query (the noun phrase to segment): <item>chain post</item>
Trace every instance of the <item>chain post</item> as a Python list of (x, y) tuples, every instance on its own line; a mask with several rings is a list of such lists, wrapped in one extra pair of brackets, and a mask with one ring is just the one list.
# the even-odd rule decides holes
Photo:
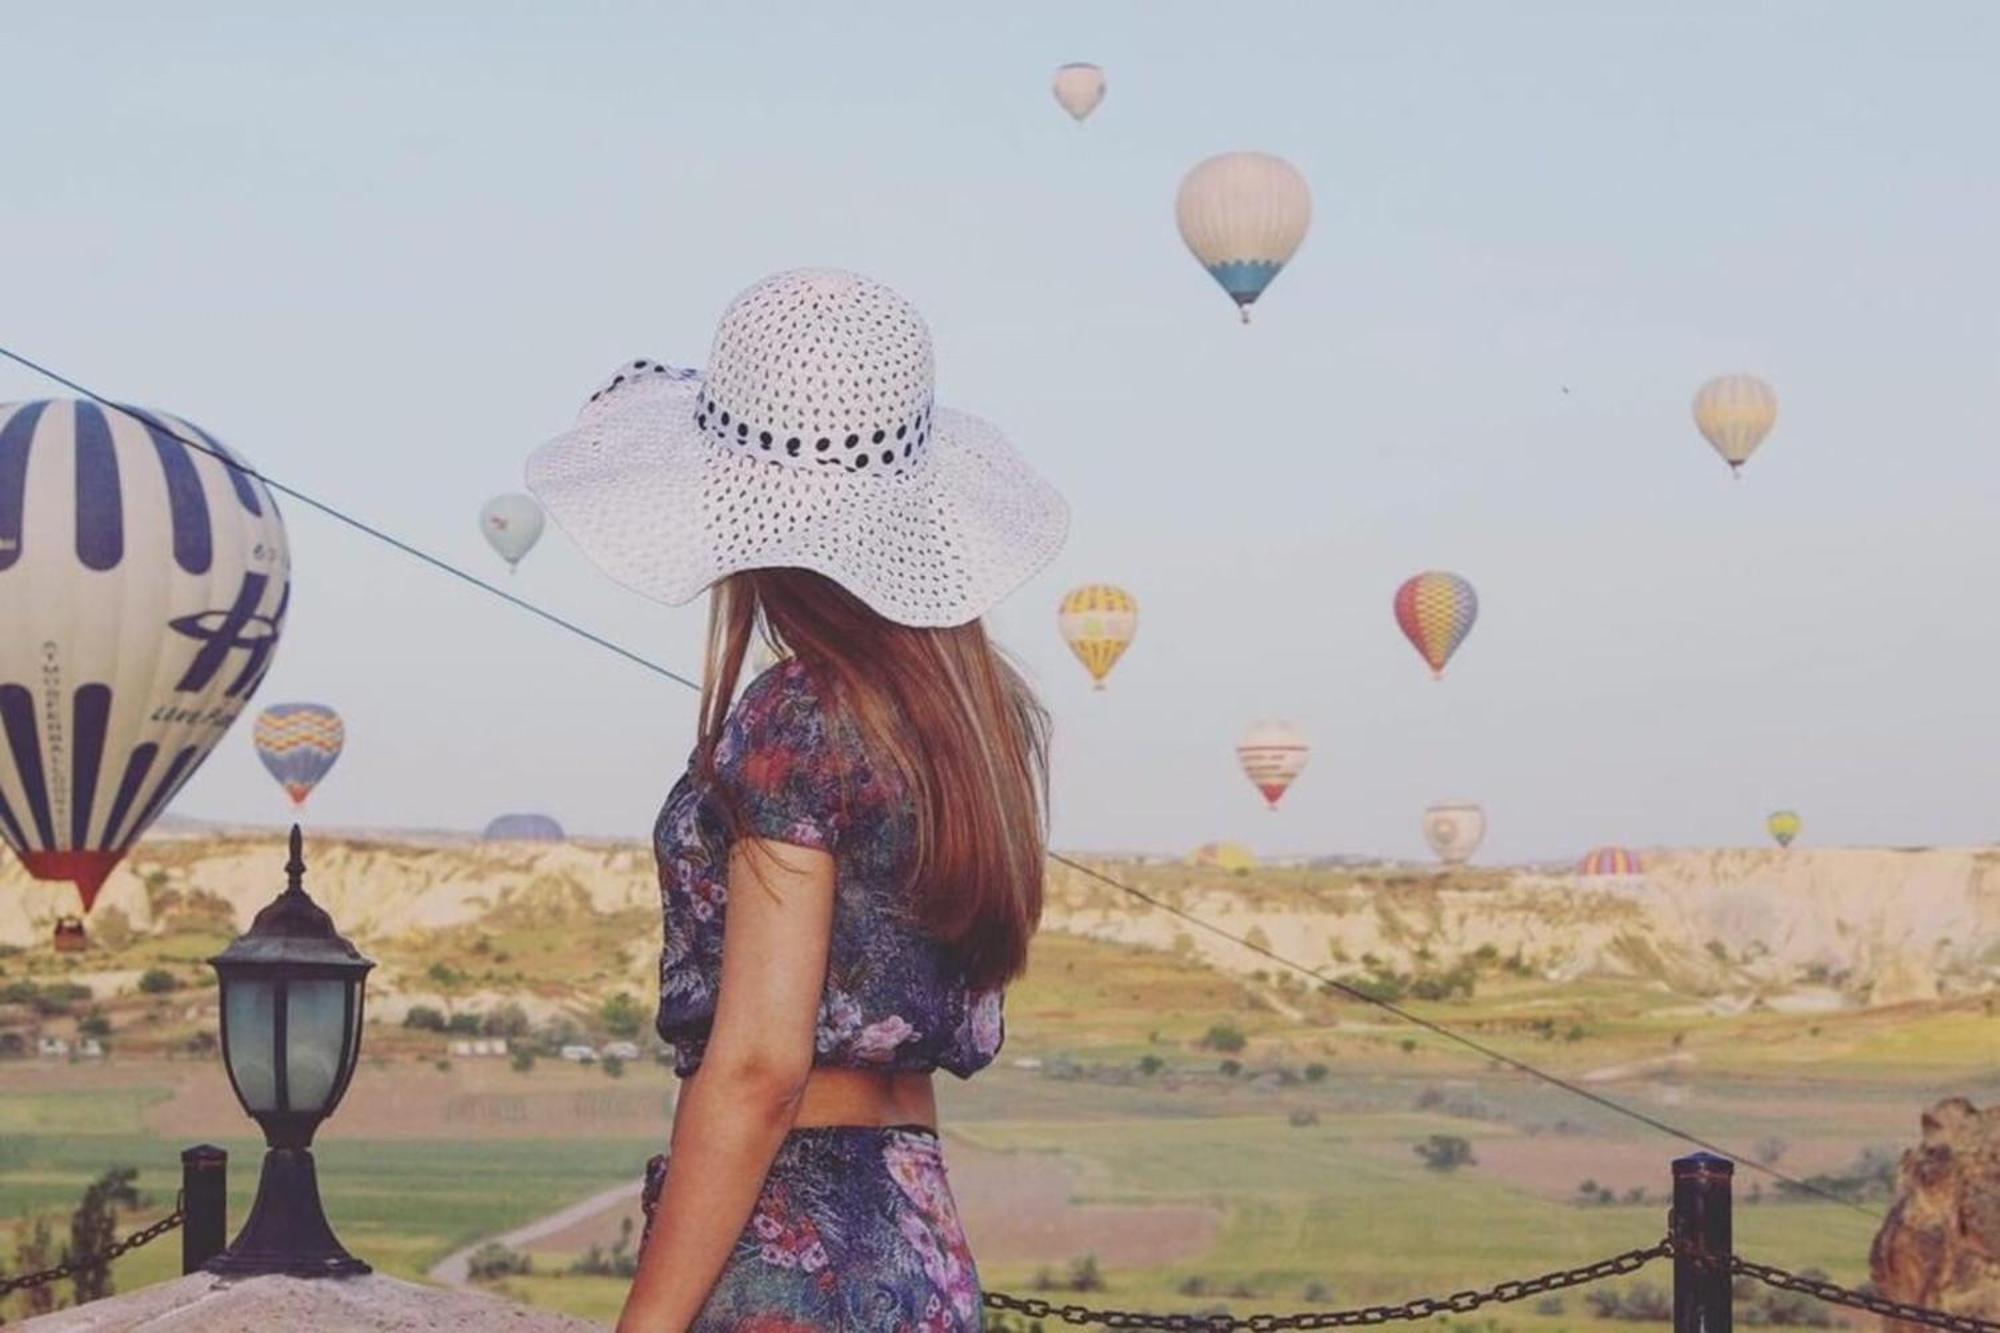
[(183, 1169), (182, 1208), (185, 1214), (182, 1235), (182, 1273), (193, 1274), (226, 1246), (226, 1184), (228, 1155), (226, 1150), (211, 1144), (199, 1144), (181, 1151)]
[(1669, 1228), (1674, 1251), (1674, 1333), (1732, 1333), (1732, 1161), (1702, 1151), (1673, 1161), (1673, 1202)]

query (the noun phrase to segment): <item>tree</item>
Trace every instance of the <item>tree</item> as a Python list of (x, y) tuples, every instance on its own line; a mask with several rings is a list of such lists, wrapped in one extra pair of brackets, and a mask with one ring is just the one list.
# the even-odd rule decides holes
[[(17, 1273), (36, 1272), (52, 1266), (54, 1261), (54, 1241), (51, 1227), (46, 1217), (37, 1215), (32, 1227), (22, 1227), (18, 1233), (13, 1270)], [(55, 1310), (56, 1295), (53, 1283), (23, 1289), (24, 1313), (30, 1317)]]
[(532, 1265), (530, 1256), (512, 1250), (496, 1242), (490, 1242), (477, 1249), (468, 1259), (467, 1276), (474, 1281), (490, 1281), (512, 1275), (525, 1275), (531, 1272)]
[(608, 1076), (614, 1078), (621, 1078), (625, 1071), (624, 1061), (616, 1055), (604, 1055), (599, 1062), (604, 1073)]
[[(70, 1221), (70, 1242), (63, 1255), (65, 1263), (76, 1263), (102, 1254), (116, 1239), (117, 1208), (133, 1208), (140, 1202), (134, 1184), (138, 1169), (131, 1167), (113, 1167), (88, 1186)], [(114, 1294), (109, 1264), (76, 1268), (72, 1278), (77, 1306)]]
[(148, 994), (165, 994), (179, 989), (181, 984), (178, 978), (171, 972), (162, 968), (154, 967), (146, 970), (139, 979), (138, 987), (141, 992)]
[(1413, 1151), (1421, 1158), (1428, 1169), (1449, 1172), (1463, 1166), (1477, 1164), (1470, 1143), (1458, 1135), (1432, 1134), (1426, 1141), (1414, 1145)]
[(481, 1029), (481, 1017), (476, 1011), (462, 1011), (451, 1015), (446, 1024), (446, 1031), (454, 1034), (469, 1035), (477, 1035)]
[(483, 1034), (490, 1037), (517, 1038), (527, 1035), (530, 1025), (527, 1015), (518, 1003), (507, 1002), (497, 1006), (486, 1014), (481, 1024)]
[(1230, 1024), (1223, 1023), (1212, 1026), (1202, 1040), (1202, 1044), (1214, 1050), (1226, 1053), (1234, 1053), (1242, 1051), (1247, 1043), (1247, 1038), (1241, 1030)]
[(535, 1064), (536, 1057), (533, 1051), (524, 1047), (513, 1051), (511, 1059), (511, 1066), (516, 1072), (525, 1073), (531, 1071)]
[(446, 1029), (446, 1018), (442, 1011), (432, 1006), (418, 1004), (410, 1006), (406, 1013), (403, 1024), (405, 1028), (441, 1032)]
[(644, 1016), (639, 1006), (630, 994), (621, 991), (612, 995), (602, 1003), (599, 1013), (600, 1020), (605, 1029), (615, 1036), (629, 1039), (637, 1036), (644, 1021)]
[(1146, 1053), (1137, 1062), (1137, 1069), (1141, 1074), (1149, 1076), (1159, 1073), (1165, 1063), (1163, 1059), (1156, 1054)]
[(93, 1011), (78, 1022), (78, 1032), (85, 1037), (103, 1038), (111, 1035), (112, 1027), (109, 1017), (98, 1011)]

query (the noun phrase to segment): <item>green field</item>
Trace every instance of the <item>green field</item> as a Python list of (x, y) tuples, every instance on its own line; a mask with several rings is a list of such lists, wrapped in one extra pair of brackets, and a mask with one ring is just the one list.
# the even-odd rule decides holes
[[(998, 1067), (967, 1083), (944, 1079), (940, 1097), (959, 1151), (1067, 1165), (1073, 1205), (1191, 1205), (1217, 1218), (1212, 1245), (1162, 1262), (1099, 1263), (1103, 1289), (1051, 1298), (1164, 1309), (1250, 1311), (1399, 1301), (1575, 1265), (1656, 1240), (1663, 1232), (1669, 1160), (1691, 1148), (1358, 1004), (1266, 978), (1233, 978), (1160, 954), (1049, 935), (1009, 1003), (1009, 1044)], [(2000, 1023), (1986, 997), (1815, 1015), (1705, 1015), (1655, 986), (1599, 981), (1559, 985), (1493, 968), (1481, 970), (1473, 996), (1410, 1007), (1614, 1099), (1802, 1175), (1841, 1171), (1867, 1148), (1895, 1152), (1914, 1141), (1919, 1112), (1942, 1095), (2000, 1096)], [(323, 1134), (318, 1156), (328, 1212), (345, 1243), (385, 1272), (417, 1279), (448, 1253), (629, 1179), (664, 1134), (669, 1075), (649, 1062), (620, 1080), (547, 1063), (521, 1075), (496, 1062), (436, 1069), (416, 1033), (383, 1029), (350, 1103)], [(156, 1205), (172, 1198), (193, 1088), (208, 1079), (207, 1119), (232, 1149), (232, 1220), (243, 1217), (258, 1156), (202, 1059), (154, 1060), (116, 1054), (105, 1070), (0, 1062), (0, 1219), (63, 1215), (92, 1177), (111, 1165), (133, 1165)], [(1862, 1282), (1875, 1220), (1842, 1205), (1782, 1200), (1746, 1166), (1739, 1176), (1738, 1248), (1763, 1260)], [(562, 1276), (565, 1255), (538, 1254), (535, 1274), (502, 1284), (512, 1297), (609, 1321), (623, 1294), (618, 1279)], [(1461, 1320), (1461, 1327), (1611, 1328), (1575, 1293)], [(1090, 1252), (1087, 1239), (1072, 1253), (981, 1261), (989, 1286), (1026, 1293)], [(179, 1245), (170, 1238), (120, 1263), (115, 1279), (126, 1290), (174, 1273)], [(1434, 1134), (1465, 1138), (1475, 1160), (1448, 1172), (1426, 1168), (1414, 1149)], [(145, 1000), (111, 1005), (121, 1024), (145, 1033)], [(1614, 1203), (1579, 1202), (1584, 1180), (1609, 1188)], [(0, 1221), (0, 1268), (12, 1257), (12, 1235)], [(1639, 1279), (1664, 1288), (1670, 1276), (1662, 1264)], [(606, 1119), (593, 1123), (570, 1112), (602, 1105)], [(385, 1120), (394, 1093), (405, 1119)]]

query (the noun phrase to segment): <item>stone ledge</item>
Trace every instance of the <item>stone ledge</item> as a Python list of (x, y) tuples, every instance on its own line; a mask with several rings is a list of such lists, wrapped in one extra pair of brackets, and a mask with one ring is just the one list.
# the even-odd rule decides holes
[(121, 1333), (140, 1329), (152, 1333), (268, 1333), (272, 1330), (312, 1330), (316, 1333), (366, 1333), (411, 1330), (499, 1331), (503, 1333), (602, 1333), (602, 1326), (578, 1318), (517, 1305), (483, 1294), (429, 1287), (378, 1274), (342, 1279), (301, 1279), (279, 1276), (229, 1279), (201, 1272), (94, 1303), (29, 1320), (20, 1327), (42, 1333)]

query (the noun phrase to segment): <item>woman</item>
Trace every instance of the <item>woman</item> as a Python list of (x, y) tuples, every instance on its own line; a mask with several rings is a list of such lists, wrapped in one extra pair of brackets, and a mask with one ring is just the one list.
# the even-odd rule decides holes
[[(933, 406), (930, 336), (918, 314), (889, 288), (842, 272), (780, 273), (740, 295), (723, 317), (705, 377), (635, 361), (590, 399), (576, 429), (536, 453), (528, 484), (591, 557), (621, 582), (675, 605), (713, 587), (697, 746), (655, 829), (665, 920), (658, 1027), (683, 1080), (668, 1151), (648, 1167), (646, 1236), (620, 1330), (961, 1330), (981, 1327), (980, 1291), (939, 1153), (932, 1072), (968, 1077), (992, 1060), (1002, 1040), (1001, 988), (1022, 969), (1042, 900), (1046, 718), (1030, 690), (989, 643), (977, 617), (1053, 557), (1068, 525), (1062, 500), (983, 422)], [(782, 658), (736, 696), (740, 673), (757, 638)]]

